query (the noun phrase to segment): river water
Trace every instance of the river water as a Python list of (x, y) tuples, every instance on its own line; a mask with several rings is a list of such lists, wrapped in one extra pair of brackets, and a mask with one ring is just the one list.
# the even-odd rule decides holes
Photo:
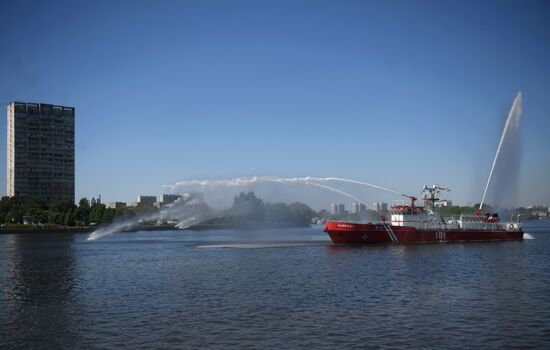
[(334, 246), (320, 228), (250, 231), (170, 231), (121, 233), (88, 243), (86, 234), (18, 235), (0, 235), (0, 348), (114, 348), (207, 348), (212, 349), (241, 348), (312, 348), (316, 349), (397, 347), (402, 348), (502, 348), (550, 348), (550, 221), (525, 223), (525, 229), (536, 239), (519, 242), (414, 245)]

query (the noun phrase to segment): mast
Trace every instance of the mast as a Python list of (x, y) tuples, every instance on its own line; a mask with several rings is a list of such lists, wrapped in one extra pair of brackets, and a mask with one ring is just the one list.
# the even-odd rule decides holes
[(439, 185), (433, 185), (430, 187), (425, 185), (422, 191), (426, 194), (425, 195), (423, 199), (426, 203), (431, 203), (429, 208), (430, 210), (434, 210), (435, 206), (435, 202), (440, 199), (437, 197), (441, 192), (442, 191), (450, 191), (450, 189), (446, 187), (443, 187)]

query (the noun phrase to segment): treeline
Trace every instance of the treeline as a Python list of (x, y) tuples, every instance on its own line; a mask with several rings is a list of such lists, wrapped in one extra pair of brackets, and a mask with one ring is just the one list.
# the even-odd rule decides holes
[[(502, 220), (508, 220), (512, 218), (516, 220), (519, 214), (522, 221), (529, 220), (535, 220), (540, 218), (542, 212), (546, 218), (548, 215), (548, 208), (539, 206), (527, 208), (521, 207), (514, 209), (494, 209), (491, 205), (485, 204), (483, 206), (483, 213), (497, 213)], [(461, 215), (474, 215), (479, 207), (479, 203), (472, 206), (453, 206), (440, 208), (440, 214), (444, 216)]]
[(30, 197), (23, 199), (16, 197), (3, 197), (0, 201), (0, 223), (5, 227), (22, 225), (39, 226), (67, 226), (71, 227), (80, 226), (93, 226), (107, 224), (120, 217), (131, 217), (138, 214), (139, 208), (127, 208), (115, 209), (107, 208), (103, 203), (95, 203), (91, 205), (87, 198), (82, 198), (76, 206), (71, 199), (63, 197), (59, 197), (50, 202), (38, 197)]
[(318, 214), (305, 204), (296, 202), (291, 204), (281, 203), (273, 203), (265, 202), (259, 198), (252, 191), (247, 193), (242, 192), (234, 198), (232, 207), (225, 211), (217, 217), (204, 222), (203, 225), (222, 225), (241, 226), (262, 227), (285, 226), (307, 226), (311, 223), (311, 219)]
[[(479, 204), (476, 206), (450, 206), (438, 208), (439, 212), (442, 216), (446, 216), (467, 215), (474, 215), (476, 212), (477, 208), (479, 208)], [(488, 205), (484, 205), (483, 209), (485, 213), (486, 212), (491, 212), (492, 208)]]
[[(103, 203), (91, 202), (86, 198), (82, 198), (76, 206), (69, 198), (58, 197), (50, 203), (39, 197), (30, 197), (23, 199), (16, 197), (3, 197), (0, 201), (0, 223), (2, 227), (15, 228), (19, 226), (46, 227), (77, 227), (96, 226), (108, 224), (119, 218), (129, 218), (144, 213), (149, 213), (160, 209), (152, 207), (139, 207), (114, 209), (108, 208)], [(253, 226), (306, 226), (310, 224), (311, 219), (318, 214), (308, 206), (302, 203), (287, 204), (283, 203), (269, 203), (257, 198), (254, 192), (243, 193), (236, 196), (231, 208), (223, 212), (215, 218), (208, 220), (202, 224), (208, 225)]]

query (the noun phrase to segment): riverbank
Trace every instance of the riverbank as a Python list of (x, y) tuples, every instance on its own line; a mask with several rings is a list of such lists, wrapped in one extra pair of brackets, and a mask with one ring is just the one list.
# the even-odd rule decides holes
[(97, 228), (93, 227), (62, 227), (60, 228), (28, 228), (6, 229), (0, 229), (0, 234), (34, 234), (38, 233), (42, 234), (63, 233), (87, 233), (92, 232)]
[[(207, 230), (234, 229), (252, 230), (269, 229), (280, 229), (303, 228), (311, 226), (309, 225), (300, 226), (293, 224), (272, 224), (268, 225), (246, 224), (236, 225), (238, 224), (199, 224), (183, 229), (186, 230), (198, 230), (196, 231)], [(90, 233), (98, 229), (98, 227), (60, 227), (54, 228), (50, 227), (46, 228), (4, 228), (0, 229), (0, 234), (41, 234), (64, 233)], [(172, 225), (156, 225), (154, 226), (138, 226), (121, 231), (125, 232), (152, 231), (176, 230), (180, 229)]]

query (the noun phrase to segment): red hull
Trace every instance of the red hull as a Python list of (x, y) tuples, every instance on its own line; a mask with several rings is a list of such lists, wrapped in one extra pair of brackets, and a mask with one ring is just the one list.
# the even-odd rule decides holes
[(446, 242), (465, 242), (488, 241), (515, 240), (523, 240), (523, 231), (489, 230), (460, 230), (456, 229), (448, 230), (419, 230), (413, 227), (403, 226), (395, 226), (388, 224), (362, 224), (346, 222), (340, 222), (328, 221), (325, 225), (325, 232), (327, 232), (334, 243), (345, 244), (393, 243), (423, 243)]

